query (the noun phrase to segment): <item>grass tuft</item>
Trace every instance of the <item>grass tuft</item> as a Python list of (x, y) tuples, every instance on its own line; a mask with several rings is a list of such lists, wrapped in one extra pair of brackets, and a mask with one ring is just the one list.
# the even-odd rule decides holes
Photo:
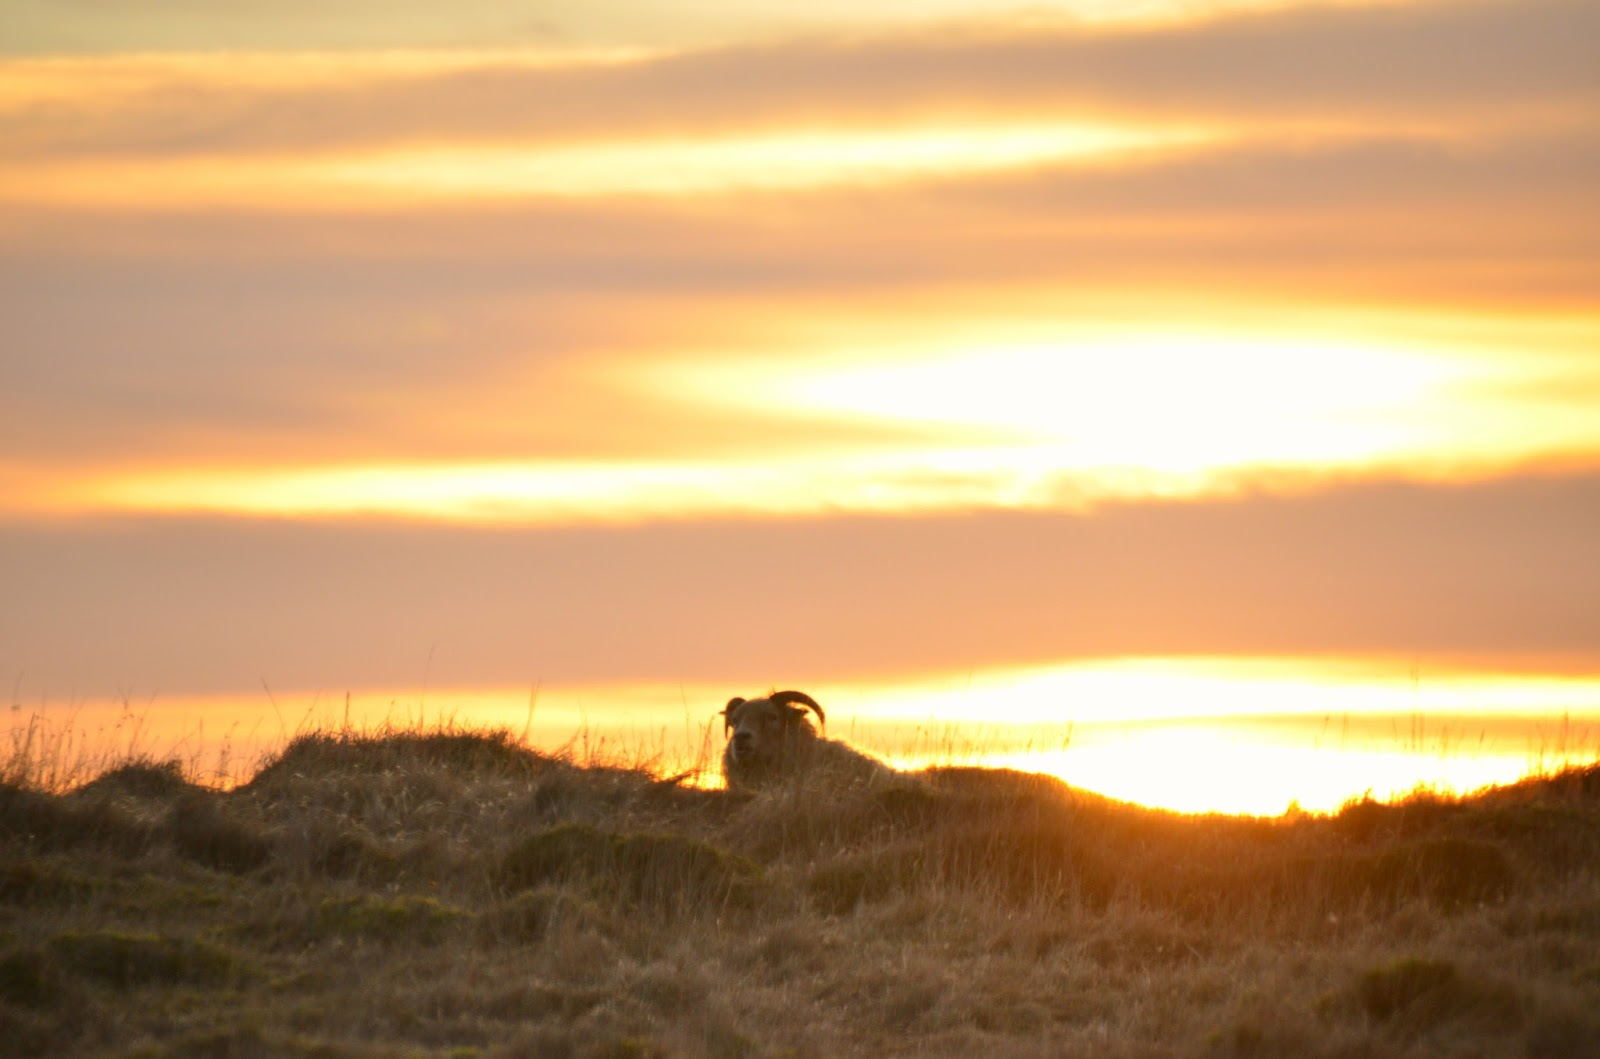
[(155, 838), (155, 829), (114, 804), (102, 802), (81, 802), (0, 783), (0, 836), (16, 846), (41, 851), (65, 851), (88, 847), (106, 849), (128, 856), (134, 856), (146, 850)]
[(247, 964), (228, 950), (200, 939), (104, 930), (60, 933), (49, 939), (46, 947), (52, 959), (73, 973), (118, 988), (176, 984), (220, 986), (231, 984), (250, 972)]
[(810, 871), (807, 880), (807, 892), (813, 906), (825, 915), (848, 915), (864, 905), (877, 903), (914, 892), (927, 879), (921, 868), (923, 861), (919, 849), (901, 848), (855, 854), (831, 863), (825, 863)]
[(1377, 1022), (1398, 1026), (1413, 1035), (1450, 1020), (1501, 1029), (1518, 1023), (1526, 1002), (1512, 986), (1464, 974), (1453, 961), (1408, 956), (1364, 971), (1346, 993), (1345, 999), (1364, 1015)]
[(399, 869), (398, 858), (368, 833), (321, 815), (305, 821), (290, 835), (279, 839), (277, 853), (287, 864), (316, 876), (333, 879), (354, 879), (369, 882), (392, 881)]
[(613, 922), (596, 903), (549, 886), (520, 891), (493, 905), (480, 921), (480, 928), (487, 939), (527, 944), (540, 942), (558, 930), (567, 929), (593, 936), (607, 934), (615, 928)]
[(0, 904), (19, 907), (45, 907), (58, 906), (87, 899), (103, 887), (98, 881), (58, 867), (50, 861), (21, 859), (0, 861)]
[(63, 991), (63, 984), (55, 965), (38, 949), (16, 949), (0, 955), (0, 999), (31, 1008), (51, 1007)]
[(619, 834), (569, 822), (519, 840), (502, 858), (498, 879), (505, 889), (523, 889), (549, 884), (573, 883), (583, 886), (598, 897), (651, 906), (714, 906), (749, 903), (763, 879), (759, 867), (749, 860), (703, 842), (673, 834)]
[(1396, 903), (1409, 899), (1419, 899), (1447, 910), (1502, 901), (1517, 887), (1517, 870), (1504, 848), (1489, 842), (1455, 837), (1441, 837), (1406, 843), (1379, 853), (1371, 863), (1370, 888), (1377, 898)]
[(458, 774), (490, 773), (526, 779), (551, 766), (554, 760), (521, 744), (506, 730), (460, 731), (448, 729), (433, 731), (409, 731), (386, 728), (374, 733), (306, 733), (295, 737), (277, 757), (262, 767), (245, 788), (258, 790), (295, 781), (296, 777), (311, 775), (381, 773), (403, 768), (442, 768)]
[(221, 871), (241, 874), (260, 869), (272, 856), (272, 844), (260, 831), (230, 817), (217, 803), (215, 798), (200, 794), (182, 798), (170, 811), (165, 821), (165, 829), (177, 852), (187, 859)]
[(308, 934), (316, 939), (339, 938), (367, 940), (388, 944), (411, 943), (435, 945), (441, 942), (456, 925), (473, 918), (473, 913), (426, 896), (403, 895), (387, 898), (369, 894), (323, 900), (314, 911)]
[(182, 763), (175, 759), (158, 762), (147, 758), (141, 758), (118, 766), (83, 785), (76, 793), (89, 797), (129, 797), (143, 799), (174, 799), (201, 788), (189, 782), (184, 773)]

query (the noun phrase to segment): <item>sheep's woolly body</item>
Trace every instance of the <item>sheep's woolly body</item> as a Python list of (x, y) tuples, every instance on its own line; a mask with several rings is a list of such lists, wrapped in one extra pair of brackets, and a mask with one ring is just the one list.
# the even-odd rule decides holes
[(798, 691), (782, 691), (761, 699), (731, 699), (723, 713), (729, 738), (722, 760), (724, 777), (730, 788), (757, 789), (800, 779), (838, 784), (868, 783), (892, 775), (892, 771), (881, 762), (841, 742), (821, 736), (806, 715), (810, 709), (825, 723), (824, 711), (812, 698)]

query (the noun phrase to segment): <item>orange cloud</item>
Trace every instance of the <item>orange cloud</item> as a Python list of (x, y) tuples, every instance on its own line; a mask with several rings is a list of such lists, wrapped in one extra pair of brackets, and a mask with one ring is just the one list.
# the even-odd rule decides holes
[(54, 159), (295, 158), (486, 146), (497, 149), (642, 140), (760, 140), (802, 129), (868, 134), (1000, 124), (1028, 128), (1115, 121), (1208, 128), (1236, 124), (1379, 134), (1423, 130), (1459, 136), (1542, 121), (1594, 122), (1599, 88), (1587, 44), (1600, 32), (1600, 16), (1583, 0), (1500, 1), (1470, 4), (1338, 5), (1133, 30), (996, 21), (985, 27), (844, 38), (819, 37), (666, 53), (615, 53), (554, 59), (546, 52), (296, 54), (11, 60), (0, 65), (0, 139), (6, 159), (37, 164)]
[(823, 674), (835, 681), (1038, 665), (1091, 657), (1373, 655), (1549, 672), (1600, 672), (1600, 567), (1591, 561), (1600, 482), (1593, 474), (1436, 487), (1370, 482), (1298, 497), (1256, 494), (1224, 500), (1109, 505), (1089, 514), (999, 513), (942, 516), (708, 521), (536, 530), (342, 521), (121, 519), (0, 523), (0, 570), (14, 604), (0, 612), (0, 669), (53, 696), (108, 694), (123, 686), (174, 693), (254, 687), (264, 675), (278, 688), (389, 687), (433, 656), (438, 687), (617, 681), (710, 681), (765, 687), (777, 674)]

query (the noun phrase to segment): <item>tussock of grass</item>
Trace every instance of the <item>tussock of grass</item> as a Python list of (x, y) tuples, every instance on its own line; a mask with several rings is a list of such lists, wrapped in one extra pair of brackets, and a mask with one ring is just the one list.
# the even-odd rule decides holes
[(49, 861), (41, 859), (0, 860), (0, 906), (45, 906), (67, 904), (87, 898), (103, 885), (97, 881), (58, 867)]
[(481, 929), (487, 940), (523, 943), (539, 943), (556, 931), (566, 929), (595, 937), (605, 936), (616, 929), (614, 921), (595, 902), (552, 887), (543, 886), (533, 889), (521, 890), (491, 906), (481, 919)]
[(308, 934), (317, 939), (337, 937), (378, 941), (387, 944), (411, 942), (427, 945), (439, 943), (454, 926), (473, 918), (472, 913), (430, 897), (414, 895), (401, 895), (385, 898), (369, 894), (359, 894), (355, 896), (325, 899), (316, 909), (310, 922)]
[(86, 847), (110, 850), (129, 856), (137, 855), (151, 845), (157, 834), (155, 829), (115, 804), (69, 800), (7, 784), (0, 784), (0, 837), (13, 847), (44, 851), (60, 851), (81, 849)]
[(186, 778), (181, 762), (174, 759), (159, 762), (146, 758), (125, 763), (97, 777), (80, 788), (78, 794), (85, 797), (126, 797), (170, 800), (200, 789)]
[(63, 988), (58, 971), (50, 959), (41, 951), (34, 949), (20, 949), (0, 954), (0, 1000), (30, 1008), (41, 1008), (52, 1006), (62, 994)]
[(247, 973), (246, 965), (231, 952), (204, 940), (141, 933), (101, 930), (59, 933), (48, 940), (46, 950), (54, 961), (77, 975), (123, 989), (176, 983), (219, 986), (230, 983)]
[(1596, 1037), (1593, 1000), (1600, 977), (1600, 783), (1593, 768), (1464, 800), (1422, 796), (1392, 806), (1361, 801), (1330, 817), (1186, 817), (1110, 802), (1043, 776), (955, 767), (845, 791), (807, 785), (751, 795), (691, 788), (623, 763), (591, 768), (525, 748), (507, 733), (435, 730), (302, 734), (241, 787), (224, 793), (193, 783), (179, 764), (135, 757), (70, 790), (53, 783), (67, 771), (29, 744), (27, 761), (0, 764), (0, 908), (0, 1040), (26, 1054), (256, 1055), (829, 1056), (850, 1054), (1211, 1056), (1448, 1054), (1579, 1055)]
[(278, 864), (285, 871), (334, 879), (354, 879), (369, 882), (390, 881), (399, 870), (398, 857), (361, 828), (340, 823), (336, 817), (318, 814), (279, 836), (277, 843)]
[(282, 784), (292, 785), (306, 775), (382, 773), (402, 768), (424, 770), (437, 767), (458, 775), (491, 774), (523, 779), (552, 766), (554, 759), (519, 744), (507, 730), (469, 731), (405, 731), (386, 728), (373, 735), (353, 735), (345, 733), (307, 733), (296, 736), (275, 759), (258, 771), (245, 788), (259, 790)]
[(221, 871), (243, 874), (261, 868), (272, 856), (272, 845), (260, 829), (233, 818), (214, 800), (201, 796), (186, 796), (172, 807), (164, 821), (164, 829), (175, 849), (182, 857)]
[(1448, 1021), (1463, 1022), (1485, 1030), (1504, 1029), (1517, 1024), (1526, 1003), (1514, 986), (1464, 973), (1451, 961), (1408, 956), (1364, 971), (1342, 996), (1343, 1001), (1376, 1022), (1398, 1026), (1406, 1036), (1414, 1036)]
[(674, 834), (615, 834), (581, 824), (568, 823), (524, 837), (505, 854), (497, 875), (503, 888), (520, 889), (551, 883), (576, 882), (601, 897), (656, 906), (718, 905), (749, 902), (763, 880), (761, 870), (751, 861), (705, 843)]

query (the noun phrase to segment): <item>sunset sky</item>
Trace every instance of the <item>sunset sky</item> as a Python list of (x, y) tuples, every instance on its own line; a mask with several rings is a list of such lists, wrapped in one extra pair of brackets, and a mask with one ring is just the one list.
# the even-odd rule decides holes
[(1141, 659), (1394, 660), (1395, 667), (1600, 680), (1600, 9), (1590, 0), (1315, 2), (810, 2), (366, 3), (0, 0), (0, 672), (16, 704), (376, 688), (691, 685), (742, 693)]

